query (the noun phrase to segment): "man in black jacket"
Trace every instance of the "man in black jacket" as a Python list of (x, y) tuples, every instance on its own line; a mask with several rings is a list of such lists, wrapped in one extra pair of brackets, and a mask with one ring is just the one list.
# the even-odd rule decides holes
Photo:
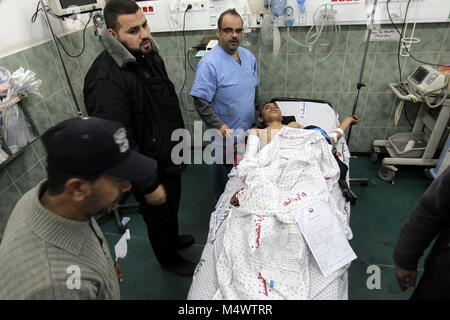
[[(414, 291), (411, 299), (415, 300), (442, 299), (450, 299), (450, 203), (449, 199), (450, 193), (450, 167), (443, 171), (425, 192), (402, 228), (394, 254), (395, 272), (401, 290), (405, 291), (408, 287)], [(424, 272), (416, 289), (417, 264), (424, 251), (437, 236), (435, 243), (425, 262)]]
[(192, 235), (178, 235), (178, 212), (181, 195), (181, 173), (185, 168), (186, 164), (176, 165), (171, 161), (171, 151), (178, 141), (171, 141), (172, 132), (177, 129), (185, 128), (174, 86), (168, 77), (163, 60), (158, 53), (157, 45), (152, 39), (147, 21), (140, 7), (133, 0), (110, 0), (104, 8), (106, 28), (102, 28), (101, 35), (105, 49), (95, 60), (85, 78), (83, 93), (88, 114), (93, 116), (120, 121), (125, 126), (131, 146), (135, 150), (158, 161), (158, 179), (155, 183), (132, 181), (134, 195), (140, 203), (140, 210), (147, 225), (148, 235), (156, 257), (163, 268), (181, 275), (192, 275), (195, 268), (195, 264), (182, 258), (176, 250), (194, 244)]

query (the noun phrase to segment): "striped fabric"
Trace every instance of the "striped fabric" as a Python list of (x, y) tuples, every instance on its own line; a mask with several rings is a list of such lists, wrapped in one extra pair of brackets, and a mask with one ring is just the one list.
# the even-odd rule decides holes
[(63, 218), (45, 209), (39, 202), (39, 196), (46, 186), (43, 180), (39, 185), (25, 194), (17, 203), (8, 221), (0, 247), (0, 299), (120, 299), (120, 292), (118, 280), (108, 245), (99, 227), (94, 219), (81, 222)]

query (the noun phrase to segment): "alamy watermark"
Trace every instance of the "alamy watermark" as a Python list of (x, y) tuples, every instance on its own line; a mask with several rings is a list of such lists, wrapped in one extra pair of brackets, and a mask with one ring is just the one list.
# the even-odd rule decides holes
[(369, 290), (380, 289), (381, 289), (381, 271), (379, 266), (377, 265), (369, 265), (366, 271), (367, 274), (371, 274), (368, 278), (366, 282), (366, 285)]
[(75, 289), (80, 290), (81, 288), (81, 270), (79, 266), (75, 265), (71, 265), (66, 269), (66, 273), (70, 274), (66, 281), (66, 285), (69, 290), (73, 290)]
[[(244, 156), (246, 148), (245, 142), (250, 130), (236, 129), (228, 129), (229, 134), (225, 140), (221, 133), (218, 129), (208, 129), (203, 132), (202, 121), (194, 121), (193, 137), (188, 129), (177, 129), (172, 132), (171, 141), (178, 141), (179, 143), (173, 147), (171, 154), (171, 159), (174, 164), (211, 164), (215, 163), (220, 164), (234, 164), (236, 155)], [(209, 142), (209, 143), (203, 150), (203, 142)], [(262, 137), (261, 144), (267, 143)], [(192, 150), (194, 150), (192, 158)]]

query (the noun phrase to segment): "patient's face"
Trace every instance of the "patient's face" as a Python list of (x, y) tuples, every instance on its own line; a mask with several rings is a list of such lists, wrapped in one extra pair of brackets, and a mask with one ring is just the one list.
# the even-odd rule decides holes
[(263, 106), (261, 110), (261, 115), (260, 120), (264, 123), (272, 121), (282, 121), (282, 115), (281, 111), (279, 107), (276, 103), (269, 102), (264, 105)]

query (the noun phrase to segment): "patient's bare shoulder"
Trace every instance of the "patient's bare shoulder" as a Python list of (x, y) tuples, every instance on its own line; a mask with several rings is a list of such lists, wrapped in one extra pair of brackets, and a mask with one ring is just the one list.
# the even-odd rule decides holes
[(249, 135), (254, 135), (259, 136), (259, 130), (261, 129), (255, 128), (251, 128), (249, 132)]
[(302, 129), (303, 128), (304, 128), (302, 125), (294, 121), (292, 123), (291, 121), (288, 125), (289, 127)]

